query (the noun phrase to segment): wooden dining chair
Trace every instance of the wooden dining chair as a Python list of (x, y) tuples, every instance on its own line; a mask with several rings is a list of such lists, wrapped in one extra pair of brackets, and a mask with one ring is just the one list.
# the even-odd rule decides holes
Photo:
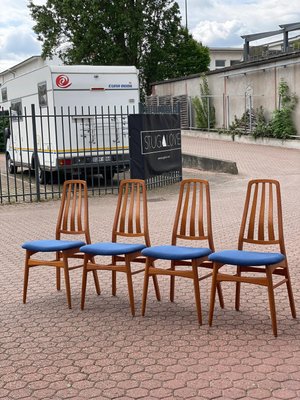
[[(208, 257), (213, 263), (213, 275), (211, 293), (209, 320), (209, 324), (212, 325), (216, 288), (218, 284), (223, 281), (231, 281), (236, 282), (235, 309), (240, 310), (240, 300), (241, 282), (250, 283), (267, 287), (268, 293), (272, 325), (274, 336), (277, 336), (277, 328), (274, 289), (283, 284), (286, 284), (292, 316), (296, 319), (296, 313), (284, 241), (283, 224), (280, 185), (278, 181), (266, 179), (257, 179), (249, 182), (246, 197), (238, 243), (238, 250), (226, 250), (214, 253)], [(263, 252), (244, 250), (244, 244), (248, 245), (267, 246), (271, 246), (276, 245), (280, 252), (272, 252), (268, 250)], [(232, 265), (237, 266), (236, 274), (219, 273), (219, 269), (225, 265)], [(273, 275), (278, 275), (283, 278), (277, 282), (273, 283)], [(248, 276), (243, 274), (248, 272), (255, 273), (257, 276)]]
[[(172, 236), (171, 245), (155, 246), (142, 250), (142, 254), (147, 258), (144, 281), (142, 304), (142, 314), (144, 317), (145, 313), (149, 276), (166, 275), (170, 275), (170, 299), (173, 303), (175, 294), (175, 277), (187, 278), (192, 280), (194, 284), (195, 299), (199, 324), (202, 324), (202, 317), (200, 296), (199, 281), (210, 277), (213, 273), (209, 273), (199, 278), (198, 273), (198, 267), (212, 269), (212, 263), (208, 261), (208, 255), (214, 251), (211, 216), (211, 207), (209, 185), (208, 181), (197, 179), (186, 179), (181, 182), (178, 202)], [(156, 259), (167, 260), (171, 261), (170, 268), (159, 268), (153, 264)], [(218, 291), (221, 308), (224, 308), (223, 298), (220, 284), (218, 284)], [(194, 243), (194, 247), (178, 245), (178, 240), (185, 243)], [(207, 243), (207, 247), (202, 247), (203, 242)]]
[[(71, 308), (71, 293), (69, 271), (78, 268), (83, 267), (83, 260), (84, 256), (79, 249), (83, 245), (91, 243), (89, 228), (88, 211), (88, 194), (86, 182), (81, 180), (69, 180), (64, 182), (60, 207), (56, 227), (56, 231), (55, 240), (38, 240), (25, 242), (22, 246), (26, 251), (23, 297), (23, 303), (26, 303), (29, 274), (29, 270), (33, 267), (40, 266), (50, 266), (56, 268), (56, 284), (57, 290), (60, 290), (60, 270), (64, 270), (65, 283), (67, 300), (69, 308)], [(54, 253), (56, 258), (53, 260), (37, 258), (32, 259), (32, 256), (38, 253)], [(61, 237), (74, 236), (79, 234), (84, 240), (65, 240)], [(97, 293), (100, 294), (100, 288), (96, 270), (94, 273), (94, 279)], [(70, 266), (68, 261), (70, 258), (81, 259), (80, 264)]]
[[(141, 257), (141, 250), (150, 245), (150, 241), (148, 225), (148, 218), (146, 188), (144, 180), (135, 179), (121, 180), (112, 233), (112, 242), (102, 242), (83, 246), (80, 250), (85, 254), (82, 285), (81, 310), (84, 309), (86, 291), (87, 277), (88, 272), (99, 270), (108, 270), (112, 272), (112, 295), (115, 296), (117, 291), (116, 278), (116, 273), (121, 272), (126, 274), (131, 312), (134, 317), (135, 313), (135, 308), (132, 276), (136, 274), (144, 271), (144, 267), (141, 269), (132, 269), (132, 263), (145, 263), (145, 257)], [(93, 258), (97, 256), (111, 256), (111, 262), (107, 264), (96, 263)], [(153, 278), (154, 285), (157, 299), (160, 300), (160, 294), (156, 276)], [(119, 242), (120, 238), (126, 239), (128, 242)]]

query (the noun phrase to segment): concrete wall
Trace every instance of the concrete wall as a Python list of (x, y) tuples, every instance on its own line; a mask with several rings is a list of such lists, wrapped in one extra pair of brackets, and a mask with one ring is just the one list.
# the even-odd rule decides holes
[[(299, 103), (296, 108), (294, 115), (294, 120), (297, 130), (297, 135), (300, 135), (300, 54), (258, 62), (246, 63), (231, 68), (227, 68), (210, 72), (207, 75), (210, 90), (216, 111), (217, 128), (226, 127), (233, 122), (234, 116), (241, 117), (245, 110), (251, 106), (255, 109), (261, 106), (264, 108), (266, 118), (270, 118), (273, 112), (279, 105), (279, 100), (278, 87), (282, 77), (287, 83), (291, 92), (295, 92), (299, 98)], [(200, 75), (196, 76), (186, 77), (181, 80), (175, 80), (157, 83), (153, 87), (155, 94), (162, 96), (167, 94), (172, 95), (178, 95), (185, 94), (192, 97), (200, 96)]]

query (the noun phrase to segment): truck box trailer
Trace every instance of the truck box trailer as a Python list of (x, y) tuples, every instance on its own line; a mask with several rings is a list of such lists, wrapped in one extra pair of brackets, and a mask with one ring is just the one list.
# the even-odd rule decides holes
[(128, 114), (137, 112), (139, 101), (139, 91), (138, 70), (133, 66), (116, 66), (56, 65), (42, 61), (40, 57), (32, 57), (32, 59), (0, 74), (1, 94), (0, 110), (10, 110), (10, 130), (7, 136), (6, 154), (9, 171), (14, 173), (19, 167), (33, 169), (37, 163), (41, 182), (47, 181), (52, 174), (60, 171), (78, 173), (83, 169), (88, 173), (99, 173), (111, 179), (116, 171), (123, 171), (129, 168), (128, 127), (127, 118)]

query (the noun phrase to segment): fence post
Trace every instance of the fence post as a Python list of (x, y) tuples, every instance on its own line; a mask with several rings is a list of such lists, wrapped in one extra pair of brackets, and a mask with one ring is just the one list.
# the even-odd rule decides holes
[(252, 97), (250, 94), (249, 99), (249, 111), (250, 109), (249, 114), (249, 129), (251, 134), (252, 132)]
[(41, 201), (40, 200), (40, 191), (39, 172), (39, 163), (38, 154), (37, 139), (36, 120), (35, 109), (35, 105), (31, 103), (32, 126), (33, 141), (34, 149), (34, 164), (35, 176), (36, 190), (37, 202)]
[(230, 125), (230, 98), (228, 94), (227, 96), (227, 129), (229, 129)]
[(207, 112), (208, 120), (207, 118), (208, 128), (207, 126), (209, 132), (210, 130), (210, 98), (211, 97), (207, 96)]

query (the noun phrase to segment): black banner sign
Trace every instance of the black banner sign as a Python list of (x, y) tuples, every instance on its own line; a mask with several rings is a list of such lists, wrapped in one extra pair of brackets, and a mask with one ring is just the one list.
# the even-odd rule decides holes
[(175, 171), (181, 173), (182, 166), (181, 153), (181, 141), (180, 118), (178, 114), (139, 114), (139, 115), (129, 115), (129, 141), (131, 165), (131, 178), (142, 179), (147, 179), (156, 176)]

